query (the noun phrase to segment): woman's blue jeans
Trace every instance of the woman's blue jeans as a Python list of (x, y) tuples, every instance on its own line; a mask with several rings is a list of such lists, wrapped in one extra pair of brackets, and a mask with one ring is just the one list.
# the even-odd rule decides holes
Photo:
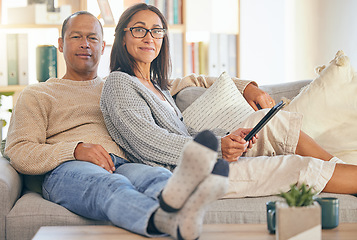
[(80, 161), (69, 161), (62, 164), (52, 171), (47, 173), (43, 185), (43, 194), (44, 198), (58, 204), (79, 215), (92, 219), (110, 221), (115, 225), (136, 233), (148, 236), (147, 229), (148, 223), (151, 216), (159, 206), (158, 201), (158, 195), (166, 184), (171, 174), (169, 170), (159, 167), (152, 167), (147, 165), (135, 163), (131, 163), (115, 155), (111, 155), (116, 171), (112, 174), (97, 165), (88, 162)]

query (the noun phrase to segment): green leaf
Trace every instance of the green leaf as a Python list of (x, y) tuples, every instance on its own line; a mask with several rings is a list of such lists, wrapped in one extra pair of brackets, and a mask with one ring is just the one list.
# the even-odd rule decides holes
[(7, 123), (6, 120), (2, 119), (0, 119), (1, 122), (2, 120), (2, 127), (5, 127)]
[(294, 184), (290, 186), (290, 191), (285, 193), (286, 192), (280, 192), (279, 196), (284, 198), (289, 206), (297, 206), (295, 207), (307, 206), (313, 204), (313, 196), (316, 194), (312, 191), (312, 187), (308, 188), (307, 188), (306, 184), (302, 184), (299, 188)]

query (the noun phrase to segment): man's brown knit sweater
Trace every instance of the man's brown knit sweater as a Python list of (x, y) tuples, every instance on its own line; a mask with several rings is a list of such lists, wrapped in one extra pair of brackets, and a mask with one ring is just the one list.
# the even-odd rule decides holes
[(78, 81), (59, 79), (53, 79), (46, 80), (46, 82), (28, 86), (22, 92), (13, 111), (9, 127), (5, 151), (6, 155), (10, 157), (11, 163), (17, 171), (25, 174), (34, 175), (40, 175), (52, 170), (62, 163), (70, 160), (74, 160), (74, 151), (78, 143), (83, 142), (102, 145), (108, 153), (113, 153), (124, 158), (124, 153), (111, 138), (106, 128), (99, 104), (103, 81), (99, 78), (87, 81)]

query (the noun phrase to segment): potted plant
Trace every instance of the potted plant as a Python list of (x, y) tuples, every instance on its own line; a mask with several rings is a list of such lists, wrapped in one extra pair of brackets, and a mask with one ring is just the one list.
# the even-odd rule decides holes
[(286, 200), (276, 203), (277, 239), (282, 240), (294, 238), (295, 239), (321, 239), (321, 209), (319, 204), (313, 200), (313, 197), (316, 193), (310, 188), (303, 184), (301, 186), (291, 185), (290, 191), (279, 195)]

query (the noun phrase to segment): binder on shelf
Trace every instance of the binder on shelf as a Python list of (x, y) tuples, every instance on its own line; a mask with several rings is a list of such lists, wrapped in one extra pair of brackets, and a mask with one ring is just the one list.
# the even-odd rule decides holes
[(217, 78), (220, 73), (219, 72), (219, 64), (218, 59), (219, 61), (218, 44), (218, 34), (213, 33), (215, 34), (210, 34), (209, 50), (208, 57), (208, 72), (209, 76), (217, 76)]
[(0, 33), (0, 55), (0, 86), (7, 86), (8, 84), (8, 79), (7, 81), (8, 76), (7, 63), (7, 37), (5, 33)]
[(237, 36), (234, 34), (229, 34), (228, 37), (228, 53), (229, 51), (228, 60), (228, 74), (233, 77), (236, 76), (237, 76)]
[(19, 85), (28, 85), (29, 83), (29, 73), (28, 75), (29, 68), (29, 64), (28, 60), (29, 56), (28, 51), (29, 51), (28, 46), (28, 35), (26, 34), (17, 34), (18, 40), (18, 79)]
[(228, 58), (229, 54), (228, 47), (228, 35), (226, 34), (219, 34), (218, 37), (218, 72), (220, 73), (224, 72), (228, 72), (228, 68), (229, 62), (228, 64), (229, 59)]
[(7, 34), (7, 40), (6, 38), (7, 46), (7, 65), (8, 77), (7, 75), (8, 81), (8, 85), (17, 85), (19, 84), (18, 73), (18, 41), (17, 34)]
[(231, 76), (237, 76), (237, 48), (236, 43), (237, 39), (235, 34), (210, 34), (209, 50), (208, 65), (209, 71), (208, 69), (209, 76), (218, 76), (223, 72), (227, 72)]

